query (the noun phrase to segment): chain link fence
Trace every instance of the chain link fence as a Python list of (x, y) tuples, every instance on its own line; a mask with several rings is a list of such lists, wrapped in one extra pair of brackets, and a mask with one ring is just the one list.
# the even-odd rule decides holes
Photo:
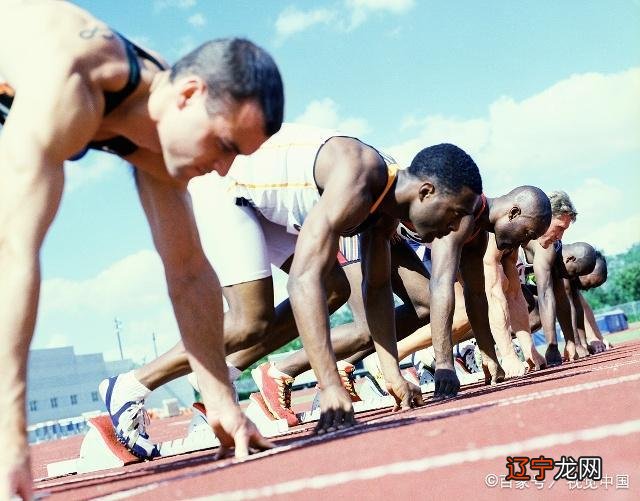
[(601, 308), (594, 312), (597, 315), (606, 313), (611, 312), (616, 310), (620, 310), (624, 312), (627, 318), (629, 323), (639, 321), (640, 319), (640, 301), (635, 301), (631, 302), (625, 303), (617, 305)]

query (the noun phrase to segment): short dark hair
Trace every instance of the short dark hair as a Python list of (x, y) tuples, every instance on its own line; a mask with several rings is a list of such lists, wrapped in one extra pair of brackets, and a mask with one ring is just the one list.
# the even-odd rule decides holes
[(607, 280), (608, 274), (608, 267), (606, 258), (601, 251), (596, 249), (595, 253), (596, 259), (596, 265), (594, 271), (598, 268), (598, 263), (600, 263), (600, 270), (598, 270), (599, 274), (603, 277), (603, 284)]
[(452, 144), (444, 143), (424, 148), (414, 157), (408, 170), (410, 174), (419, 178), (432, 177), (438, 181), (447, 193), (459, 193), (465, 185), (478, 195), (483, 191), (481, 178), (478, 167), (470, 156), (460, 148)]
[(585, 242), (577, 242), (565, 245), (566, 249), (573, 253), (573, 254), (576, 259), (576, 264), (581, 271), (579, 274), (584, 275), (591, 273), (594, 269), (596, 265), (596, 250), (589, 244)]
[(230, 96), (234, 100), (257, 99), (264, 113), (266, 135), (270, 136), (279, 130), (282, 124), (284, 112), (284, 95), (282, 79), (276, 63), (266, 51), (248, 40), (240, 38), (225, 38), (206, 42), (183, 57), (172, 66), (169, 78), (171, 82), (182, 75), (195, 74), (206, 82), (210, 98), (214, 100)]

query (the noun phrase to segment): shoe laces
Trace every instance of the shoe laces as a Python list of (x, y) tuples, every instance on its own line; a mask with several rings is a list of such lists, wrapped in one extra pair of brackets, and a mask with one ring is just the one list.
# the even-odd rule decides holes
[(289, 410), (291, 407), (291, 400), (293, 379), (291, 378), (281, 377), (283, 378), (277, 378), (276, 380), (278, 387), (278, 398), (281, 405)]
[[(144, 406), (144, 401), (136, 402), (125, 411), (119, 422), (120, 431), (127, 437), (137, 432), (137, 436), (148, 437), (145, 430), (150, 425), (150, 418), (147, 411)], [(126, 417), (123, 421), (122, 417)]]
[(357, 396), (355, 389), (354, 382), (355, 384), (355, 379), (353, 373), (353, 369), (349, 368), (352, 370), (338, 369), (339, 374), (342, 380), (343, 385), (347, 391), (351, 396)]

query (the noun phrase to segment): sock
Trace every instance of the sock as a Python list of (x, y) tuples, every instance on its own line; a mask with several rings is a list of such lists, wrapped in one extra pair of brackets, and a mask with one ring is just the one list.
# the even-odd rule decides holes
[(268, 375), (273, 378), (291, 378), (293, 377), (277, 369), (274, 362), (272, 362), (268, 370)]
[(111, 410), (116, 411), (127, 402), (134, 401), (144, 400), (151, 391), (138, 381), (134, 375), (134, 371), (133, 370), (120, 375), (116, 381), (112, 395), (111, 404)]
[(339, 371), (345, 371), (346, 373), (346, 369), (350, 369), (351, 372), (354, 368), (353, 364), (350, 363), (344, 360), (338, 360), (336, 365)]
[(242, 371), (234, 366), (227, 364), (229, 378), (232, 383), (239, 378), (242, 373)]
[[(229, 379), (232, 385), (239, 378), (242, 373), (242, 371), (235, 367), (230, 365), (227, 365)], [(190, 372), (187, 377), (189, 381), (192, 386), (196, 391), (200, 392), (200, 390), (197, 378), (194, 372)]]

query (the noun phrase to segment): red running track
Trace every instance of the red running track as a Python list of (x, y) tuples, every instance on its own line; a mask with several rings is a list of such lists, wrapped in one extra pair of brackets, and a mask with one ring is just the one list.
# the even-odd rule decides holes
[[(359, 427), (325, 437), (312, 437), (310, 425), (297, 427), (276, 440), (277, 449), (255, 455), (245, 461), (213, 460), (214, 451), (202, 451), (97, 473), (36, 481), (36, 494), (54, 499), (123, 499), (136, 496), (152, 496), (154, 501), (204, 497), (211, 499), (334, 499), (339, 496), (360, 499), (442, 499), (445, 495), (457, 499), (576, 499), (640, 499), (640, 342), (619, 345), (607, 352), (587, 359), (538, 372), (490, 388), (478, 384), (464, 387), (456, 400), (429, 403), (421, 408), (395, 413), (385, 409), (358, 415)], [(543, 482), (506, 482), (506, 456), (542, 456), (559, 461), (562, 456), (601, 456), (603, 480), (588, 482), (553, 481), (554, 469)], [(78, 456), (80, 437), (33, 446), (34, 474), (42, 478), (46, 463)], [(163, 423), (160, 440), (181, 436), (186, 426), (185, 417)]]

